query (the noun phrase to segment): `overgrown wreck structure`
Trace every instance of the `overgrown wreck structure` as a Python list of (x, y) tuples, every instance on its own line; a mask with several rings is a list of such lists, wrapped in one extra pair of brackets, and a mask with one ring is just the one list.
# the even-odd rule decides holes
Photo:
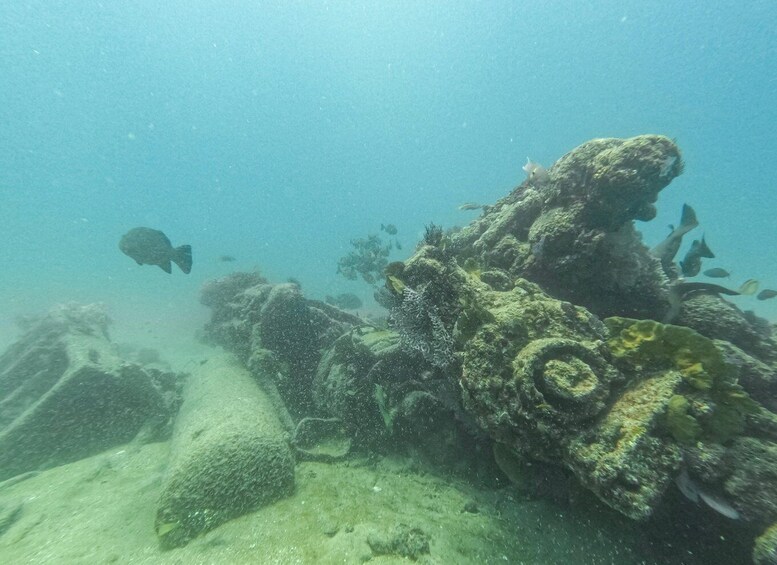
[(410, 259), (387, 266), (385, 286), (376, 298), (390, 310), (389, 327), (376, 327), (326, 304), (304, 298), (296, 284), (272, 285), (257, 275), (237, 274), (209, 284), (202, 299), (214, 312), (205, 334), (238, 355), (252, 374), (284, 401), (290, 431), (300, 422), (335, 422), (347, 445), (377, 446), (398, 438), (435, 463), (477, 465), (473, 450), (496, 446), (499, 462), (541, 461), (562, 467), (607, 505), (634, 520), (648, 519), (669, 498), (682, 492), (746, 526), (758, 538), (753, 556), (758, 563), (774, 563), (777, 549), (777, 451), (777, 344), (768, 324), (720, 297), (719, 286), (687, 283), (670, 275), (642, 242), (633, 222), (653, 219), (658, 193), (683, 171), (680, 149), (666, 136), (646, 135), (627, 139), (595, 139), (576, 148), (540, 174), (533, 175), (462, 230), (447, 233), (432, 226)]

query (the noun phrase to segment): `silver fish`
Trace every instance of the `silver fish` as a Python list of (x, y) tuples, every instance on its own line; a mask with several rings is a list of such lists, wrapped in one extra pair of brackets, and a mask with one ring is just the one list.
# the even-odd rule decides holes
[(732, 520), (738, 520), (740, 516), (739, 512), (729, 503), (720, 497), (705, 491), (694, 481), (690, 477), (687, 470), (683, 469), (675, 479), (676, 484), (685, 497), (695, 503), (702, 501), (708, 506), (720, 514)]
[(673, 272), (672, 265), (673, 261), (681, 245), (683, 236), (699, 225), (694, 209), (685, 203), (682, 209), (681, 220), (679, 226), (671, 229), (669, 236), (663, 241), (651, 250), (651, 254), (659, 258), (665, 273), (669, 275)]
[(533, 161), (527, 156), (527, 163), (521, 168), (526, 172), (528, 180), (533, 184), (538, 185), (546, 184), (550, 179), (549, 175), (546, 169), (539, 164)]
[(752, 295), (756, 293), (758, 289), (759, 285), (759, 281), (755, 279), (748, 279), (739, 287), (739, 292), (744, 295)]

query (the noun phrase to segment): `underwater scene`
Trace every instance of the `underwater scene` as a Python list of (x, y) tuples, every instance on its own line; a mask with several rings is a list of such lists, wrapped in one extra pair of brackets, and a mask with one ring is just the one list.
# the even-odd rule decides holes
[(613, 1), (172, 1), (21, 0), (0, 5), (0, 451), (0, 564), (541, 564), (686, 565), (777, 564), (777, 103), (777, 2)]

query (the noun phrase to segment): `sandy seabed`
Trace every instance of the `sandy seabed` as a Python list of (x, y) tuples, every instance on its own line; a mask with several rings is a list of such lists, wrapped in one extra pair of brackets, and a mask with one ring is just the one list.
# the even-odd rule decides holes
[[(162, 551), (154, 529), (156, 505), (168, 465), (169, 442), (141, 445), (129, 444), (77, 462), (0, 482), (0, 562), (17, 564), (257, 564), (411, 563), (408, 557), (375, 554), (368, 541), (372, 536), (388, 536), (399, 525), (420, 529), (429, 537), (429, 553), (419, 556), (416, 562), (431, 564), (593, 564), (712, 563), (708, 559), (679, 548), (677, 553), (656, 548), (641, 531), (641, 526), (589, 500), (563, 507), (550, 500), (529, 499), (511, 485), (500, 489), (480, 488), (464, 480), (422, 468), (411, 458), (364, 456), (333, 464), (303, 462), (296, 465), (296, 490), (290, 497), (226, 523), (178, 549)], [(175, 370), (183, 372), (215, 353), (196, 340), (191, 329), (202, 325), (196, 312), (191, 319), (152, 318), (147, 313), (130, 323), (124, 319), (111, 330), (114, 343), (160, 348), (163, 359)]]
[(0, 552), (4, 563), (98, 564), (103, 563), (144, 564), (291, 564), (336, 563), (407, 563), (411, 560), (397, 555), (373, 555), (367, 540), (371, 534), (385, 535), (400, 523), (423, 530), (430, 537), (430, 553), (419, 558), (418, 563), (645, 563), (632, 550), (633, 542), (604, 524), (611, 518), (558, 508), (546, 502), (522, 500), (508, 488), (496, 491), (477, 489), (466, 483), (410, 469), (410, 460), (387, 459), (330, 464), (307, 462), (296, 466), (297, 487), (293, 496), (229, 522), (178, 549), (161, 551), (153, 528), (156, 503), (167, 464), (169, 443), (117, 447), (97, 456), (49, 470), (13, 484), (0, 485), (0, 533), (4, 517), (14, 514), (0, 535)]

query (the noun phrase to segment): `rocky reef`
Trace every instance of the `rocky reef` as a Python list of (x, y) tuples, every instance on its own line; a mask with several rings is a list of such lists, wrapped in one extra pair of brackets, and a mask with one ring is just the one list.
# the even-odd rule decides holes
[(489, 449), (487, 440), (461, 406), (457, 386), (440, 367), (426, 361), (423, 352), (408, 345), (409, 334), (374, 325), (322, 302), (305, 298), (297, 285), (289, 284), (272, 284), (255, 273), (237, 273), (210, 282), (203, 289), (202, 302), (212, 308), (212, 318), (205, 328), (204, 338), (236, 354), (262, 389), (273, 395), (286, 426), (291, 433), (297, 456), (302, 459), (332, 460), (342, 458), (351, 448), (381, 450), (400, 445), (427, 462), (463, 473), (484, 465), (478, 451)]
[(385, 285), (375, 296), (389, 311), (388, 327), (378, 327), (327, 304), (305, 298), (294, 284), (272, 285), (256, 274), (236, 274), (207, 285), (202, 301), (214, 311), (205, 335), (239, 355), (256, 379), (276, 389), (281, 402), (289, 408), (288, 428), (322, 422), (348, 437), (356, 448), (374, 449), (398, 444), (438, 465), (475, 458), (501, 465), (511, 479), (524, 461), (557, 466), (610, 507), (634, 520), (647, 520), (683, 494), (699, 504), (698, 512), (714, 512), (736, 521), (755, 536), (766, 530), (756, 547), (759, 556), (767, 553), (777, 515), (777, 480), (771, 476), (777, 465), (777, 414), (773, 413), (777, 379), (777, 344), (767, 323), (743, 312), (704, 285), (689, 287), (668, 272), (643, 242), (633, 223), (654, 218), (659, 192), (684, 170), (680, 150), (664, 136), (647, 135), (626, 139), (596, 139), (577, 147), (540, 175), (534, 174), (462, 230), (447, 233), (432, 224), (409, 260), (385, 264)]
[(659, 316), (668, 307), (667, 280), (659, 262), (641, 242), (632, 220), (649, 221), (656, 215), (655, 203), (660, 191), (682, 172), (683, 164), (678, 147), (665, 136), (647, 135), (626, 139), (596, 139), (583, 144), (559, 159), (542, 180), (528, 179), (453, 238), (459, 257), (475, 259), (481, 271), (496, 270), (508, 276), (508, 280), (522, 277), (537, 283), (549, 294), (585, 307), (600, 316), (616, 314), (643, 317)]
[[(634, 222), (654, 219), (659, 192), (684, 170), (679, 147), (665, 136), (647, 135), (626, 139), (598, 139), (582, 144), (539, 175), (536, 164), (525, 181), (459, 231), (446, 231), (432, 224), (410, 258), (392, 264), (378, 240), (360, 240), (361, 251), (339, 265), (341, 272), (377, 288), (376, 300), (389, 311), (385, 323), (367, 320), (325, 302), (306, 297), (297, 283), (273, 284), (256, 272), (236, 273), (205, 284), (200, 301), (212, 311), (201, 337), (233, 354), (202, 363), (184, 388), (182, 376), (121, 360), (107, 336), (107, 316), (96, 307), (62, 307), (28, 326), (26, 335), (0, 358), (0, 479), (83, 457), (124, 441), (172, 437), (172, 455), (157, 507), (155, 530), (163, 547), (180, 546), (226, 521), (293, 493), (295, 461), (338, 462), (352, 456), (401, 451), (426, 468), (497, 482), (527, 483), (527, 468), (541, 469), (549, 491), (580, 492), (634, 521), (673, 519), (681, 505), (722, 529), (735, 527), (752, 538), (756, 563), (774, 563), (777, 547), (777, 345), (771, 325), (725, 300), (714, 285), (688, 284), (644, 245)], [(422, 559), (435, 548), (425, 530), (401, 524), (368, 539), (372, 553)]]
[[(439, 318), (440, 326), (419, 336), (431, 350), (440, 334), (449, 333), (455, 346), (446, 374), (460, 386), (463, 407), (493, 439), (519, 457), (559, 464), (610, 507), (635, 520), (649, 519), (665, 501), (681, 492), (705, 502), (704, 507), (745, 524), (754, 533), (776, 521), (777, 482), (769, 474), (774, 444), (775, 340), (767, 323), (743, 312), (712, 291), (678, 292), (683, 282), (669, 279), (634, 227), (633, 221), (653, 219), (657, 195), (684, 168), (678, 147), (666, 137), (652, 135), (626, 139), (604, 139), (587, 142), (560, 159), (540, 178), (530, 178), (460, 231), (422, 242), (413, 257), (387, 271), (386, 303), (399, 310), (416, 308), (407, 301), (422, 295), (429, 315)], [(660, 322), (673, 309), (672, 325)]]
[[(344, 418), (353, 416), (367, 428), (379, 428), (374, 408), (363, 414), (367, 393), (348, 395), (356, 387), (378, 387), (374, 396), (387, 422), (384, 400), (381, 355), (395, 347), (416, 358), (416, 366), (455, 386), (449, 413), (455, 420), (470, 421), (513, 458), (559, 465), (607, 505), (634, 520), (648, 520), (671, 501), (683, 495), (698, 504), (698, 512), (712, 512), (736, 522), (754, 537), (765, 530), (756, 547), (756, 560), (774, 550), (773, 525), (777, 519), (775, 397), (777, 343), (768, 324), (725, 300), (713, 287), (691, 286), (668, 274), (643, 241), (633, 222), (652, 220), (659, 192), (684, 170), (679, 148), (667, 137), (648, 135), (627, 139), (600, 139), (587, 142), (561, 158), (545, 174), (532, 176), (469, 225), (448, 234), (433, 226), (408, 261), (386, 265), (386, 285), (377, 298), (390, 310), (390, 325), (396, 336), (384, 332), (373, 356), (360, 353), (373, 330), (361, 330), (330, 351), (316, 379), (325, 405)], [(413, 382), (412, 371), (395, 370), (398, 380)]]

